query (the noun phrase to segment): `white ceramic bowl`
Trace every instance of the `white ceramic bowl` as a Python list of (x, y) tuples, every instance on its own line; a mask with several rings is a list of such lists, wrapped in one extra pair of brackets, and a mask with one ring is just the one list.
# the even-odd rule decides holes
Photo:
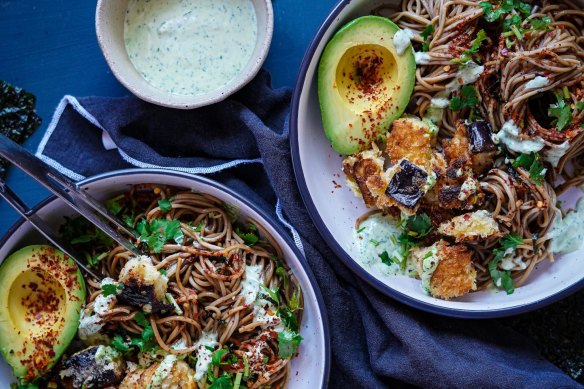
[[(473, 318), (498, 317), (522, 313), (552, 303), (584, 286), (584, 250), (557, 257), (554, 263), (544, 262), (537, 266), (525, 285), (516, 289), (512, 295), (507, 295), (503, 292), (485, 291), (473, 293), (452, 301), (445, 301), (423, 294), (419, 281), (405, 276), (385, 276), (364, 267), (357, 260), (357, 250), (353, 243), (354, 224), (356, 219), (367, 211), (364, 205), (345, 184), (345, 176), (341, 168), (342, 157), (332, 149), (323, 132), (317, 93), (317, 69), (320, 56), (326, 44), (337, 30), (347, 22), (359, 16), (369, 14), (374, 7), (389, 1), (355, 0), (341, 0), (324, 22), (306, 53), (302, 63), (292, 103), (290, 124), (292, 157), (297, 181), (304, 201), (315, 224), (323, 237), (341, 260), (358, 275), (385, 294), (411, 306), (431, 312), (449, 316)], [(566, 206), (572, 206), (581, 192), (575, 189), (560, 197)], [(341, 184), (343, 188), (335, 188), (335, 183)]]
[[(109, 173), (84, 180), (78, 185), (97, 199), (104, 200), (129, 189), (130, 185), (142, 183), (156, 183), (191, 189), (198, 192), (211, 194), (225, 202), (238, 208), (243, 219), (250, 218), (265, 228), (282, 250), (287, 263), (299, 282), (304, 296), (304, 306), (302, 323), (300, 331), (303, 340), (299, 348), (299, 355), (292, 360), (289, 385), (289, 389), (325, 388), (328, 382), (330, 363), (329, 330), (323, 299), (309, 266), (283, 229), (273, 222), (270, 217), (233, 191), (211, 180), (183, 173), (159, 170), (132, 169)], [(0, 241), (0, 257), (3, 261), (9, 254), (22, 247), (45, 242), (29, 223), (20, 219)], [(63, 223), (63, 216), (73, 214), (70, 208), (59, 199), (52, 197), (36, 206), (37, 213), (52, 226), (57, 227)], [(9, 366), (0, 357), (0, 384), (0, 388), (8, 387), (8, 383), (14, 380)]]
[(273, 33), (273, 11), (271, 0), (252, 0), (256, 13), (258, 26), (256, 45), (249, 61), (245, 68), (237, 76), (222, 87), (207, 93), (189, 96), (175, 94), (158, 89), (147, 82), (134, 67), (126, 51), (124, 40), (124, 21), (129, 0), (99, 0), (96, 9), (96, 32), (99, 45), (112, 72), (119, 82), (139, 98), (158, 105), (181, 109), (190, 109), (212, 104), (223, 100), (240, 89), (254, 78), (260, 69), (267, 56)]

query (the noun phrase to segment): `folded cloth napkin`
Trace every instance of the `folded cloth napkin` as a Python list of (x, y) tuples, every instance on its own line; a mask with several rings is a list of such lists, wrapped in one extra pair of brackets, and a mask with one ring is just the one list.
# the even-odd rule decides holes
[(181, 111), (156, 106), (134, 98), (63, 97), (36, 155), (76, 181), (101, 172), (130, 167), (161, 167), (208, 176), (234, 189), (277, 218), (288, 227), (296, 243), (303, 251), (317, 279), (326, 304), (330, 326), (332, 354), (330, 388), (368, 388), (416, 385), (426, 387), (520, 387), (541, 388), (578, 387), (577, 383), (541, 357), (524, 337), (492, 320), (473, 321), (440, 317), (407, 307), (381, 294), (350, 272), (331, 251), (319, 235), (304, 206), (295, 182), (289, 147), (288, 114), (291, 92), (287, 89), (271, 90), (269, 74), (263, 71), (248, 86), (225, 101), (211, 106), (189, 111)]

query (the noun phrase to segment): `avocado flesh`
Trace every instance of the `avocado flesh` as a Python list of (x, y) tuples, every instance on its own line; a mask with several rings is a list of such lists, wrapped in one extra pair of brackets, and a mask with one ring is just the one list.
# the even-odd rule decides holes
[(48, 371), (59, 359), (77, 332), (81, 307), (85, 301), (86, 293), (83, 277), (76, 264), (61, 252), (49, 246), (36, 245), (25, 247), (11, 254), (0, 266), (0, 350), (6, 362), (12, 367), (14, 375), (29, 382)]
[(393, 35), (401, 29), (389, 19), (375, 16), (365, 16), (356, 19), (346, 25), (337, 32), (326, 46), (321, 57), (318, 70), (318, 93), (324, 132), (334, 150), (342, 154), (354, 154), (368, 147), (370, 143), (387, 132), (393, 120), (401, 116), (409, 102), (414, 87), (416, 67), (413, 50), (409, 47), (402, 55), (398, 55), (393, 42)]

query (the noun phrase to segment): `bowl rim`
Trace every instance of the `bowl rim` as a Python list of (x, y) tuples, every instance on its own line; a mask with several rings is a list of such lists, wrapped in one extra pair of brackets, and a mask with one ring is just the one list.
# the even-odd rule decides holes
[[(266, 22), (265, 27), (266, 35), (263, 41), (260, 42), (261, 46), (261, 50), (258, 56), (250, 57), (249, 61), (254, 63), (248, 71), (241, 73), (232, 80), (240, 80), (229, 88), (225, 88), (228, 84), (202, 95), (177, 95), (191, 102), (179, 102), (172, 99), (173, 94), (166, 92), (148, 84), (151, 88), (145, 90), (134, 84), (124, 77), (121, 72), (122, 64), (114, 59), (108, 46), (104, 41), (102, 32), (108, 29), (108, 24), (103, 16), (106, 5), (110, 0), (98, 0), (95, 13), (95, 30), (98, 44), (109, 68), (114, 76), (126, 89), (139, 98), (150, 103), (165, 107), (179, 109), (192, 109), (217, 103), (224, 100), (241, 89), (246, 85), (257, 75), (267, 58), (272, 41), (274, 26), (274, 15), (271, 0), (260, 0), (264, 6), (262, 8), (266, 14)], [(201, 98), (201, 96), (210, 96), (206, 98)]]
[[(267, 221), (267, 222), (276, 232), (279, 236), (289, 247), (297, 258), (299, 263), (306, 275), (317, 300), (317, 308), (320, 314), (323, 327), (324, 349), (324, 359), (322, 389), (327, 388), (330, 379), (331, 357), (330, 332), (328, 316), (324, 299), (312, 270), (305, 257), (299, 250), (283, 227), (278, 223), (266, 212), (257, 206), (245, 197), (228, 187), (218, 182), (203, 176), (165, 169), (146, 168), (148, 169), (129, 168), (125, 169), (102, 173), (81, 180), (76, 183), (76, 188), (78, 189), (88, 184), (105, 179), (123, 176), (130, 176), (136, 174), (169, 175), (178, 177), (205, 184), (213, 187), (233, 197), (244, 204)], [(20, 217), (7, 231), (0, 239), (0, 247), (3, 247), (12, 236), (26, 221), (24, 218)], [(51, 195), (40, 201), (31, 208), (33, 214), (35, 214), (41, 209), (58, 199), (55, 195)]]
[(362, 279), (385, 295), (411, 307), (424, 311), (444, 316), (467, 319), (483, 319), (505, 317), (525, 313), (549, 305), (570, 295), (584, 287), (584, 277), (577, 282), (549, 296), (521, 305), (507, 308), (472, 310), (444, 307), (422, 301), (396, 290), (376, 278), (362, 267), (346, 252), (328, 229), (311, 196), (306, 182), (300, 157), (299, 130), (298, 118), (300, 101), (308, 70), (314, 58), (317, 49), (324, 36), (340, 14), (353, 0), (340, 0), (333, 8), (321, 25), (312, 41), (305, 52), (301, 64), (292, 98), (289, 124), (291, 153), (293, 168), (299, 190), (304, 203), (312, 220), (323, 239), (341, 261)]

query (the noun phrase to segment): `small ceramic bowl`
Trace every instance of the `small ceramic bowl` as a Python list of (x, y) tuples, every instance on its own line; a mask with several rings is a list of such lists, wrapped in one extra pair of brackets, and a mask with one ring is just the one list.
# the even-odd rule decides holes
[(111, 70), (118, 81), (139, 98), (158, 105), (181, 109), (190, 109), (212, 104), (223, 100), (240, 89), (255, 77), (267, 56), (273, 33), (273, 12), (271, 0), (252, 0), (255, 9), (257, 22), (257, 34), (255, 47), (247, 64), (240, 73), (226, 84), (219, 88), (203, 94), (189, 95), (174, 94), (157, 88), (148, 83), (133, 65), (127, 53), (124, 41), (124, 23), (129, 0), (98, 0), (96, 12), (96, 33), (100, 47)]

